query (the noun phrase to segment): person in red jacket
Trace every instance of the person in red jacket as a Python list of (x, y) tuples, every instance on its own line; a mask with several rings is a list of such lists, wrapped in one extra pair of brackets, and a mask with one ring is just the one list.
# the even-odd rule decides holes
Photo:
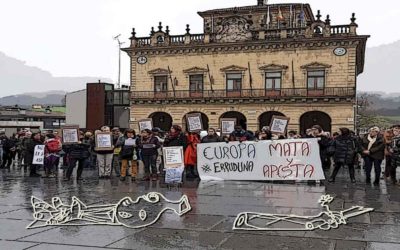
[(196, 133), (189, 133), (187, 137), (187, 147), (185, 151), (184, 157), (184, 161), (186, 168), (186, 177), (189, 178), (197, 178), (198, 176), (196, 169), (197, 163), (197, 144), (200, 143), (200, 139), (198, 134)]

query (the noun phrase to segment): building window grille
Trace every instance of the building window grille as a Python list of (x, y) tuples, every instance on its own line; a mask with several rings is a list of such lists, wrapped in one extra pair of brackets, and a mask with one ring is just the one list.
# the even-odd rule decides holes
[(190, 75), (189, 78), (189, 86), (190, 92), (201, 92), (203, 91), (204, 79), (204, 75), (202, 74), (199, 74), (195, 75)]
[(282, 77), (282, 73), (280, 72), (266, 72), (265, 75), (265, 86), (266, 90), (279, 90), (281, 89)]
[(242, 86), (242, 74), (240, 73), (227, 73), (226, 76), (226, 83), (227, 91), (240, 91)]
[(154, 91), (157, 92), (166, 92), (168, 89), (167, 85), (168, 79), (166, 75), (164, 76), (154, 76)]
[(318, 70), (314, 71), (308, 71), (307, 74), (307, 88), (310, 90), (320, 90), (324, 89), (325, 83), (325, 71), (323, 70)]

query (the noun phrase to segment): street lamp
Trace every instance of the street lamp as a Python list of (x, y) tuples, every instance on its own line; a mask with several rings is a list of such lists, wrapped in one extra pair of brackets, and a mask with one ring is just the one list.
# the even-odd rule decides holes
[(118, 43), (118, 49), (119, 53), (118, 64), (118, 80), (117, 87), (119, 90), (120, 86), (120, 82), (121, 68), (121, 45), (125, 43), (123, 42), (121, 42), (119, 38), (122, 35), (120, 34), (116, 36), (115, 35), (114, 40), (116, 40)]

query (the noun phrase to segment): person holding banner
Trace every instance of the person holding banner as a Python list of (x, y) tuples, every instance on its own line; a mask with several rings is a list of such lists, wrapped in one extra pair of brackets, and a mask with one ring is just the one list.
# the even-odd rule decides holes
[(213, 128), (209, 128), (206, 136), (202, 138), (201, 143), (213, 143), (222, 142), (222, 138), (217, 134), (215, 129)]
[[(99, 169), (99, 178), (102, 179), (110, 179), (111, 177), (112, 164), (114, 148), (113, 150), (112, 140), (111, 142), (107, 142), (111, 145), (110, 149), (105, 149), (107, 150), (101, 149), (95, 149), (96, 153), (97, 164)], [(110, 128), (107, 126), (103, 126), (100, 132), (106, 133), (110, 133)], [(98, 135), (99, 134), (95, 133), (95, 143), (97, 144)]]
[(31, 139), (27, 145), (27, 152), (26, 150), (27, 155), (26, 160), (27, 158), (27, 164), (29, 164), (30, 168), (30, 177), (41, 177), (41, 175), (37, 173), (37, 168), (39, 167), (35, 164), (32, 164), (34, 156), (35, 147), (38, 145), (42, 145), (45, 143), (44, 142), (40, 133), (33, 133)]
[(119, 158), (121, 162), (121, 167), (120, 178), (121, 182), (126, 180), (127, 171), (129, 166), (129, 162), (131, 162), (131, 177), (132, 181), (136, 181), (136, 180), (138, 173), (137, 152), (136, 153), (137, 145), (137, 139), (135, 131), (132, 129), (127, 129), (124, 134), (124, 136), (119, 138), (118, 142), (116, 143), (116, 147), (120, 147), (121, 149), (119, 154)]
[(158, 178), (157, 172), (156, 163), (158, 152), (158, 148), (160, 148), (160, 143), (157, 138), (153, 136), (151, 130), (147, 129), (141, 131), (141, 137), (138, 141), (138, 148), (141, 149), (142, 161), (143, 159), (145, 174), (143, 180), (147, 181), (151, 180), (156, 181)]
[(230, 135), (230, 141), (237, 141), (241, 142), (246, 141), (252, 141), (254, 140), (254, 136), (249, 132), (245, 130), (239, 125), (238, 125), (234, 127), (236, 128), (235, 129)]
[(196, 169), (197, 161), (197, 144), (200, 143), (199, 135), (195, 133), (190, 133), (187, 137), (187, 147), (185, 151), (184, 158), (184, 163), (186, 167), (186, 177), (189, 178), (197, 178), (198, 176)]
[(165, 139), (164, 143), (164, 147), (173, 147), (182, 146), (184, 149), (185, 151), (187, 144), (187, 139), (185, 135), (182, 131), (182, 128), (178, 125), (173, 125), (170, 130), (170, 131)]

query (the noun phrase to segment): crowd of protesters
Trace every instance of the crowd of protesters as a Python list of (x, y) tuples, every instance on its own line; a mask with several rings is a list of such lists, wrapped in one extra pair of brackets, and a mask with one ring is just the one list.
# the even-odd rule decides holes
[[(318, 124), (306, 130), (304, 135), (300, 135), (295, 131), (289, 131), (286, 136), (273, 134), (268, 126), (255, 133), (246, 130), (237, 125), (230, 135), (221, 136), (217, 130), (211, 128), (201, 133), (192, 133), (184, 132), (180, 126), (174, 124), (169, 131), (162, 131), (158, 128), (141, 130), (139, 135), (132, 129), (127, 129), (122, 133), (119, 128), (111, 129), (104, 125), (100, 130), (92, 132), (79, 132), (79, 143), (67, 144), (63, 145), (60, 137), (57, 132), (44, 134), (25, 131), (7, 137), (4, 133), (0, 134), (0, 158), (1, 168), (9, 168), (15, 165), (28, 172), (30, 177), (56, 178), (60, 164), (64, 172), (64, 180), (70, 181), (73, 175), (74, 170), (77, 166), (75, 178), (81, 180), (84, 168), (97, 168), (99, 179), (109, 179), (114, 175), (124, 182), (129, 175), (132, 181), (137, 181), (139, 161), (143, 162), (144, 168), (144, 177), (140, 180), (147, 181), (155, 181), (164, 175), (162, 147), (182, 146), (184, 150), (184, 160), (186, 171), (186, 178), (198, 178), (197, 166), (197, 144), (239, 141), (239, 142), (307, 138), (317, 138), (320, 149), (320, 156), (323, 169), (328, 171), (333, 166), (333, 170), (328, 179), (329, 182), (334, 182), (340, 169), (344, 167), (348, 168), (351, 182), (356, 182), (355, 169), (359, 167), (361, 158), (363, 163), (367, 183), (371, 183), (371, 173), (373, 168), (375, 173), (374, 184), (378, 186), (382, 177), (393, 183), (397, 184), (396, 169), (400, 164), (400, 125), (394, 126), (382, 132), (378, 127), (371, 128), (367, 134), (359, 136), (345, 127), (332, 135), (326, 132)], [(105, 151), (97, 149), (95, 145), (95, 135), (99, 132), (111, 132), (113, 148)], [(38, 174), (38, 170), (41, 166), (32, 164), (36, 145), (45, 145), (44, 162), (43, 168), (44, 175)], [(385, 159), (385, 170), (383, 176), (381, 177), (382, 170), (381, 165)]]

